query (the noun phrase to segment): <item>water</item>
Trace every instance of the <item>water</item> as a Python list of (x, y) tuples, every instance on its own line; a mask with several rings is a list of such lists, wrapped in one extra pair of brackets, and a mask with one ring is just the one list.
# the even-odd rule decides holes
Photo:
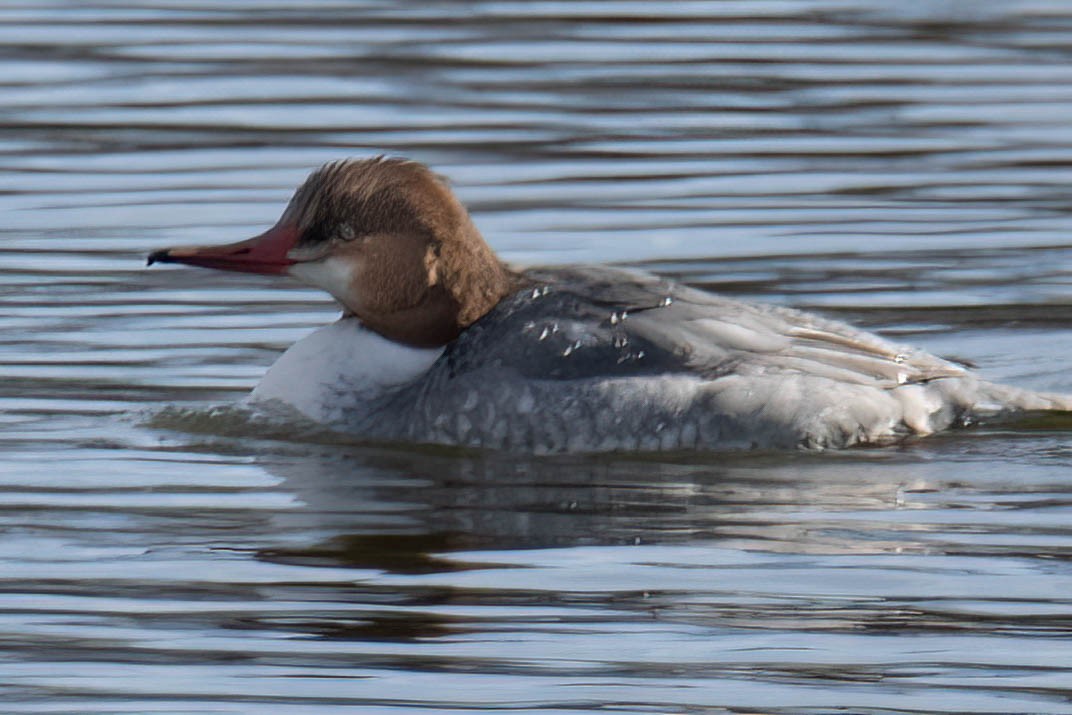
[(266, 434), (206, 408), (243, 396), (283, 348), (336, 315), (326, 297), (284, 281), (142, 264), (147, 251), (167, 245), (235, 241), (267, 228), (308, 170), (329, 159), (386, 152), (418, 158), (451, 177), (490, 242), (509, 260), (528, 263), (607, 261), (647, 267), (726, 294), (812, 308), (977, 364), (989, 377), (1039, 389), (1072, 391), (1072, 202), (1072, 6), (1058, 1), (940, 2), (831, 1), (440, 3), (10, 2), (0, 6), (0, 691), (4, 713), (584, 713), (1072, 712), (1072, 436), (1060, 422), (967, 431), (896, 447), (843, 453), (522, 459), (492, 454), (375, 448), (307, 435)]

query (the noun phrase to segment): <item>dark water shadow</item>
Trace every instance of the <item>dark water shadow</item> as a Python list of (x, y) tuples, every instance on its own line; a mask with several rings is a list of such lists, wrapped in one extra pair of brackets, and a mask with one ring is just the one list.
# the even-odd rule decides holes
[[(458, 454), (350, 447), (271, 461), (263, 466), (305, 505), (298, 512), (277, 514), (275, 529), (332, 535), (304, 546), (261, 551), (261, 558), (313, 565), (332, 564), (402, 573), (421, 573), (473, 568), (472, 564), (446, 557), (451, 553), (596, 545), (708, 542), (715, 546), (747, 540), (756, 548), (807, 550), (810, 546), (787, 536), (777, 514), (813, 510), (869, 510), (895, 507), (901, 489), (939, 478), (941, 472), (908, 448), (888, 448), (822, 455), (783, 453), (529, 458), (494, 453)], [(849, 543), (820, 548), (852, 548)]]

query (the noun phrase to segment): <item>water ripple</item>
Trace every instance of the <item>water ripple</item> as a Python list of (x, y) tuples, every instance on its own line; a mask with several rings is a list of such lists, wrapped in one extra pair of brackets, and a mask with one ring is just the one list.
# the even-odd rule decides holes
[(283, 348), (337, 314), (328, 298), (285, 282), (144, 266), (145, 252), (169, 244), (234, 241), (270, 226), (308, 170), (329, 159), (389, 152), (417, 157), (449, 176), (487, 238), (507, 259), (524, 263), (613, 262), (643, 266), (725, 294), (818, 309), (977, 365), (991, 378), (1069, 393), (1072, 140), (1072, 15), (1066, 2), (875, 2), (864, 0), (685, 2), (427, 2), (84, 2), (44, 1), (0, 7), (0, 209), (0, 643), (0, 692), (6, 712), (456, 713), (492, 709), (525, 712), (1069, 712), (1069, 425), (1053, 421), (971, 431), (893, 448), (843, 454), (524, 460), (484, 454), (365, 445), (225, 407), (246, 392)]

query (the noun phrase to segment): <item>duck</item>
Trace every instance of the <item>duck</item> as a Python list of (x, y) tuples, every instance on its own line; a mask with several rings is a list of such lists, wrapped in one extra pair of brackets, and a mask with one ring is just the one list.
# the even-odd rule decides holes
[(276, 360), (246, 400), (255, 405), (272, 405), (357, 439), (415, 444), (445, 445), (529, 453), (790, 449), (823, 450), (896, 443), (953, 428), (1030, 412), (1072, 410), (1072, 398), (988, 382), (964, 365), (818, 315), (788, 307), (734, 300), (643, 271), (598, 264), (520, 268), (504, 263), (488, 245), (446, 179), (416, 160), (382, 157), (338, 160), (316, 169), (296, 191), (275, 225), (254, 238), (224, 245), (170, 247), (150, 252), (147, 264), (170, 263), (268, 275), (285, 275), (328, 292), (341, 306), (343, 317), (296, 342)]

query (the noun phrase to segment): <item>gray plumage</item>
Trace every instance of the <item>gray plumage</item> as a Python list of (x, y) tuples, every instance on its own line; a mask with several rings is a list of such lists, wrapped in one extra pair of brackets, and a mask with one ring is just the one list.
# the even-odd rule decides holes
[(352, 406), (341, 417), (349, 430), (374, 438), (487, 447), (530, 452), (766, 448), (841, 448), (864, 443), (887, 443), (984, 418), (1025, 410), (1067, 410), (1069, 399), (984, 382), (959, 365), (816, 315), (782, 307), (742, 303), (643, 273), (600, 267), (529, 270), (530, 286), (507, 298), (450, 344), (427, 372), (414, 382)]

